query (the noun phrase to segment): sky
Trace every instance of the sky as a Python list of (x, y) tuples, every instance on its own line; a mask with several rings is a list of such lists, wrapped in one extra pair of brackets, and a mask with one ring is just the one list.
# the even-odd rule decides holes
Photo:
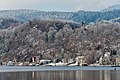
[(114, 5), (120, 4), (120, 0), (0, 0), (0, 10), (8, 10), (23, 9), (30, 9), (35, 10), (50, 11), (64, 11), (71, 12), (80, 10), (93, 11), (98, 11), (108, 7)]

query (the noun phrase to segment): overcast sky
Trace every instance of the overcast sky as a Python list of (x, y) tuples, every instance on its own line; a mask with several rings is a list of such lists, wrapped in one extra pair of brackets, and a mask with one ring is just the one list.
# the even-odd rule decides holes
[(105, 8), (109, 6), (115, 5), (120, 3), (120, 0), (0, 0), (0, 10), (13, 9), (31, 9), (36, 10), (51, 11), (70, 11), (85, 10), (91, 10), (89, 11), (93, 10), (91, 11), (96, 10), (100, 10)]

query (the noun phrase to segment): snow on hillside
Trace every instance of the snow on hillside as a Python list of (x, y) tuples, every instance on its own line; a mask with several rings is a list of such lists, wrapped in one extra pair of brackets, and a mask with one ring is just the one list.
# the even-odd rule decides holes
[(104, 12), (107, 11), (111, 11), (120, 9), (120, 5), (114, 5), (112, 6), (111, 6), (100, 11)]

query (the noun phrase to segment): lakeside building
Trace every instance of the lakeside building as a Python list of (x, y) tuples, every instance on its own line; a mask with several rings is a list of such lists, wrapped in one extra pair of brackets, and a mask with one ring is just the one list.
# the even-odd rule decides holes
[(83, 63), (84, 56), (78, 56), (77, 58), (76, 56), (76, 61), (78, 64), (78, 65), (82, 66), (88, 63)]
[(116, 57), (116, 66), (120, 66), (120, 57)]

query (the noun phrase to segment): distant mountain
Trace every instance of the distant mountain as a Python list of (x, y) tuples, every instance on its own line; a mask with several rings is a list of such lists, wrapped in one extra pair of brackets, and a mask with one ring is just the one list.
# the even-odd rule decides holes
[(24, 22), (29, 21), (35, 19), (43, 19), (47, 20), (50, 19), (65, 20), (74, 22), (78, 22), (82, 23), (80, 22), (85, 21), (87, 25), (88, 24), (91, 22), (94, 22), (102, 20), (109, 20), (114, 19), (120, 17), (120, 9), (116, 9), (112, 11), (107, 12), (109, 11), (101, 12), (103, 11), (97, 12), (89, 11), (85, 11), (69, 12), (55, 12), (57, 11), (51, 12), (42, 11), (34, 10), (27, 10), (21, 9), (23, 10), (6, 10), (0, 11), (0, 18), (1, 18), (5, 19), (3, 18), (13, 19), (20, 22)]
[(58, 19), (69, 20), (69, 19), (73, 14), (73, 12), (48, 12), (44, 11), (32, 10), (21, 9), (19, 10), (6, 10), (0, 11), (0, 17), (3, 18), (13, 18), (22, 22), (29, 20), (38, 19)]
[(120, 5), (113, 5), (115, 6), (111, 6), (100, 11), (102, 11), (103, 12), (116, 10), (120, 10)]

